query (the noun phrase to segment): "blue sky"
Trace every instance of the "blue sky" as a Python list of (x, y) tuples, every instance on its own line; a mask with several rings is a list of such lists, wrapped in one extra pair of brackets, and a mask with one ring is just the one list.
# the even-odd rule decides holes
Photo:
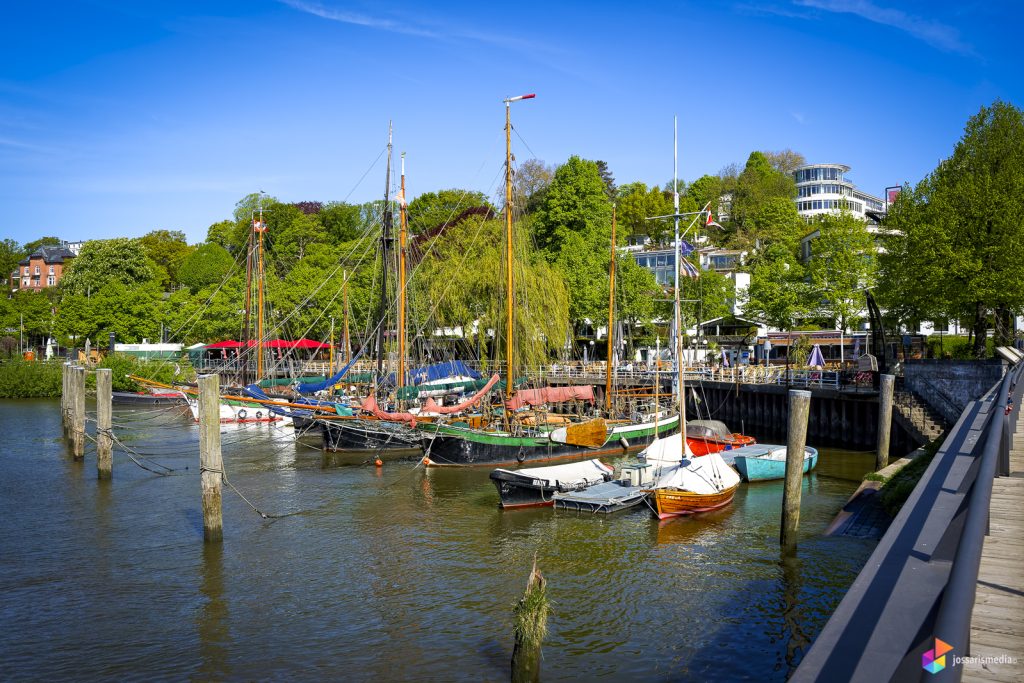
[(557, 165), (573, 154), (607, 161), (618, 182), (663, 183), (672, 176), (672, 116), (679, 115), (680, 177), (686, 181), (745, 160), (751, 151), (792, 148), (812, 162), (846, 162), (858, 187), (880, 196), (887, 185), (918, 181), (950, 153), (968, 118), (997, 97), (1024, 107), (1019, 34), (1024, 10), (1013, 0), (957, 3), (880, 0), (789, 0), (721, 2), (573, 3), (386, 3), (303, 0), (221, 2), (84, 0), (79, 2), (7, 3), (0, 35), (0, 234), (24, 242), (46, 234), (72, 240), (138, 235), (160, 228), (184, 230), (192, 243), (204, 240), (209, 224), (230, 216), (238, 199), (259, 189), (284, 201), (365, 201), (382, 197), (387, 121), (394, 120), (396, 152), (406, 151), (409, 195), (456, 186), (494, 193), (503, 161), (503, 97), (536, 91), (537, 99), (513, 105), (515, 155)]

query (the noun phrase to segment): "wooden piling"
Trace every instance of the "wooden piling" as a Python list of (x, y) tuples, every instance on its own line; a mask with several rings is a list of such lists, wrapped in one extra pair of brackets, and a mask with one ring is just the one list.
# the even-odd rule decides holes
[(67, 363), (62, 363), (62, 383), (60, 409), (62, 432), (62, 436), (66, 439), (67, 435), (68, 417), (68, 367)]
[(202, 375), (198, 378), (199, 392), (200, 460), (204, 538), (205, 542), (221, 542), (223, 537), (222, 508), (222, 478), (223, 468), (220, 433), (220, 418), (219, 375)]
[(803, 475), (803, 471), (811, 392), (804, 390), (789, 390), (789, 414), (787, 438), (787, 455), (785, 472), (783, 506), (780, 534), (780, 544), (784, 547), (795, 546), (799, 520)]
[(73, 368), (73, 389), (72, 434), (72, 447), (74, 459), (79, 460), (84, 458), (85, 444), (86, 439), (85, 432), (86, 413), (85, 402), (85, 386), (86, 368), (77, 366)]
[(894, 375), (884, 374), (880, 378), (879, 403), (879, 419), (877, 431), (878, 436), (875, 468), (876, 472), (886, 467), (889, 463), (889, 452), (895, 379)]
[(99, 479), (104, 480), (112, 478), (112, 380), (112, 369), (96, 369), (96, 401), (97, 423), (96, 437), (97, 447), (97, 474)]
[(547, 619), (549, 606), (546, 595), (546, 581), (538, 569), (535, 558), (524, 596), (514, 606), (515, 624), (515, 642), (511, 664), (511, 679), (513, 683), (536, 683), (540, 682), (541, 649), (542, 643), (547, 631)]

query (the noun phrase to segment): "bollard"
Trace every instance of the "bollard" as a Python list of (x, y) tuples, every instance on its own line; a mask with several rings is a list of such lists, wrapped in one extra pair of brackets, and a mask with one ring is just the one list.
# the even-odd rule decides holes
[(62, 430), (62, 435), (66, 440), (67, 434), (67, 427), (68, 421), (67, 417), (68, 397), (68, 367), (65, 362), (62, 366), (62, 386), (61, 393), (60, 410)]
[(73, 401), (72, 442), (74, 459), (79, 460), (84, 458), (85, 443), (86, 439), (85, 432), (86, 413), (85, 404), (85, 386), (86, 368), (76, 366), (73, 370)]
[(97, 475), (100, 480), (112, 479), (112, 369), (96, 369), (96, 401), (97, 423), (96, 437), (97, 447)]
[(547, 629), (547, 618), (549, 607), (546, 595), (546, 581), (537, 568), (535, 559), (524, 596), (518, 602), (513, 609), (515, 617), (515, 642), (511, 664), (511, 679), (513, 683), (535, 683), (540, 681), (541, 648)]
[(877, 431), (878, 438), (876, 455), (875, 472), (880, 471), (889, 464), (889, 452), (892, 416), (895, 375), (882, 374), (880, 382), (879, 397), (879, 419)]
[(199, 389), (200, 463), (204, 536), (205, 542), (221, 542), (223, 537), (222, 508), (222, 474), (223, 470), (220, 433), (220, 416), (219, 375), (201, 375), (198, 380)]
[(811, 392), (804, 390), (789, 390), (789, 414), (787, 438), (787, 453), (785, 473), (782, 518), (780, 533), (780, 544), (787, 548), (795, 545), (799, 522), (805, 449)]

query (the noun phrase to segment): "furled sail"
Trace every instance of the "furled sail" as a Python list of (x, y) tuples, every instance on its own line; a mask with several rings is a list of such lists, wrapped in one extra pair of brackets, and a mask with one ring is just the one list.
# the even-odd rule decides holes
[(459, 412), (473, 406), (499, 382), (501, 374), (495, 373), (479, 391), (466, 400), (456, 405), (450, 406), (440, 406), (432, 398), (428, 398), (424, 404), (422, 409), (422, 413), (429, 414), (450, 414)]
[(547, 387), (536, 389), (518, 390), (510, 400), (506, 401), (506, 407), (512, 410), (516, 410), (528, 405), (533, 406), (549, 403), (554, 403), (572, 400), (582, 400), (594, 402), (594, 388), (590, 385), (582, 385), (580, 386), (554, 387)]
[(366, 347), (364, 346), (343, 368), (333, 376), (322, 382), (310, 383), (298, 383), (294, 386), (299, 393), (309, 394), (325, 390), (333, 386), (341, 380), (349, 370), (358, 360)]

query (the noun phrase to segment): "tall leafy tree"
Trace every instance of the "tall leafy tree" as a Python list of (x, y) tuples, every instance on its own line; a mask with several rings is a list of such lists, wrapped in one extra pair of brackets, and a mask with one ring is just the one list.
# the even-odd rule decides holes
[(461, 218), (467, 210), (479, 207), (491, 207), (486, 197), (481, 192), (462, 189), (448, 189), (435, 192), (422, 193), (407, 206), (409, 230), (414, 233), (421, 233), (445, 225), (452, 225)]
[(115, 281), (129, 286), (151, 281), (155, 276), (143, 246), (138, 239), (116, 238), (107, 240), (94, 240), (85, 243), (80, 253), (71, 263), (69, 271), (65, 273), (61, 280), (61, 287), (65, 292), (88, 295)]
[(196, 292), (210, 285), (215, 285), (221, 282), (234, 265), (234, 259), (223, 247), (215, 243), (205, 243), (197, 247), (187, 256), (183, 259), (177, 270), (179, 282), (189, 288), (192, 292)]
[(178, 284), (177, 271), (182, 261), (193, 249), (188, 245), (185, 234), (181, 231), (171, 231), (163, 229), (151, 231), (138, 240), (149, 259), (153, 262), (154, 270), (160, 283), (165, 286)]
[[(626, 235), (646, 235), (656, 243), (662, 241), (671, 231), (671, 220), (648, 220), (649, 218), (672, 214), (674, 209), (671, 192), (663, 192), (657, 185), (650, 189), (643, 183), (637, 182), (620, 187), (617, 202), (617, 210), (618, 224)], [(685, 206), (681, 205), (681, 211), (692, 210), (692, 204)]]
[(763, 321), (774, 328), (788, 331), (794, 329), (800, 320), (809, 314), (814, 304), (810, 288), (806, 282), (804, 269), (791, 251), (783, 245), (774, 245), (765, 250), (752, 270), (750, 286), (741, 295), (744, 314)]
[(5, 280), (11, 276), (18, 267), (18, 263), (24, 256), (24, 252), (18, 243), (12, 239), (8, 238), (0, 241), (0, 278)]
[(848, 330), (860, 319), (864, 306), (864, 290), (873, 287), (876, 274), (876, 245), (864, 221), (843, 210), (840, 214), (821, 214), (815, 221), (819, 234), (811, 243), (812, 254), (808, 266), (810, 286), (819, 303), (818, 314), (831, 322), (840, 330)]
[(570, 234), (579, 235), (588, 246), (610, 243), (611, 204), (606, 193), (606, 186), (596, 163), (573, 155), (567, 162), (558, 168), (545, 196), (537, 210), (533, 227), (538, 246), (547, 253), (549, 260), (555, 260), (560, 252), (564, 243)]
[(886, 227), (899, 232), (886, 239), (887, 252), (881, 262), (883, 305), (901, 312), (904, 318), (914, 315), (939, 319), (957, 319), (972, 330), (975, 355), (984, 356), (987, 332), (994, 318), (997, 323), (996, 334), (999, 344), (1009, 341), (1009, 326), (1004, 323), (1011, 313), (1024, 313), (1024, 241), (1019, 237), (1024, 220), (1024, 116), (1018, 107), (998, 100), (971, 118), (952, 154), (915, 188), (913, 193), (904, 192), (892, 208)]
[(26, 243), (23, 248), (24, 255), (29, 255), (41, 246), (58, 246), (62, 244), (60, 237), (50, 236), (45, 236)]

